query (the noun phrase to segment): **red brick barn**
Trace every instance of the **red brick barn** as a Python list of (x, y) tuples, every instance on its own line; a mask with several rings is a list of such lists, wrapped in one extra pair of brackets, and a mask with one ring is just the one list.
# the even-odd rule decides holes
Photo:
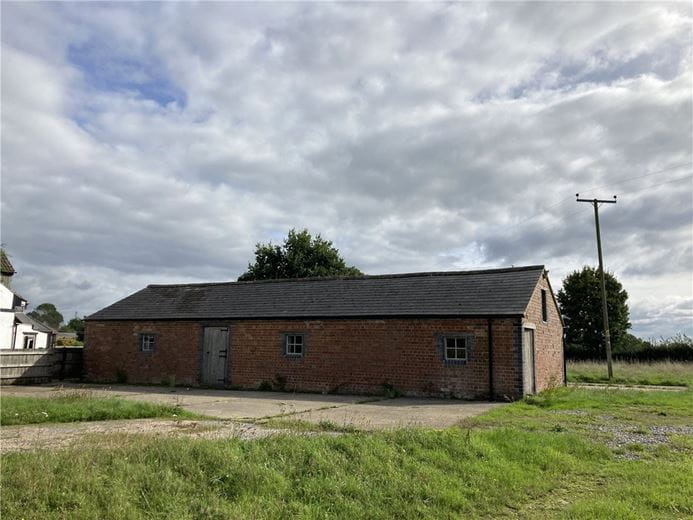
[(468, 398), (516, 398), (564, 383), (562, 333), (562, 321), (543, 265), (478, 271), (402, 274), (358, 277), (170, 285), (152, 285), (86, 318), (85, 369), (89, 380), (106, 382), (119, 380), (134, 383), (169, 383), (246, 389), (271, 388), (293, 391), (361, 393), (379, 393), (389, 387), (409, 395), (444, 395)]

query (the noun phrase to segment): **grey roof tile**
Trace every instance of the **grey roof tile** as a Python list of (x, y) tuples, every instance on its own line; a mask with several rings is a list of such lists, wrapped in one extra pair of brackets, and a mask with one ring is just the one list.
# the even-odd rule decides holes
[(16, 319), (21, 323), (31, 325), (33, 329), (41, 332), (52, 333), (56, 331), (49, 326), (40, 321), (33, 318), (27, 314), (19, 312), (15, 314)]
[(240, 319), (275, 318), (399, 316), (473, 316), (518, 315), (524, 313), (535, 286), (544, 270), (543, 265), (513, 268), (459, 272), (418, 273), (340, 278), (324, 278), (171, 285), (151, 285), (89, 316), (88, 320), (212, 319), (217, 318)]

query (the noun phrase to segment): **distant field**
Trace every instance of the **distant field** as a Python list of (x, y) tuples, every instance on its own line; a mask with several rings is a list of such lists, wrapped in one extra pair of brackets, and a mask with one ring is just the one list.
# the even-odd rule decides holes
[[(614, 376), (611, 382), (622, 384), (681, 386), (693, 387), (693, 363), (663, 361), (665, 362), (613, 362), (613, 369)], [(569, 361), (567, 365), (568, 381), (573, 382), (598, 383), (608, 382), (606, 362), (576, 361)]]
[(174, 417), (184, 418), (196, 416), (176, 406), (154, 404), (117, 398), (93, 398), (89, 392), (66, 392), (55, 397), (44, 398), (11, 396), (0, 396), (0, 425), (12, 425), (106, 420), (122, 419)]

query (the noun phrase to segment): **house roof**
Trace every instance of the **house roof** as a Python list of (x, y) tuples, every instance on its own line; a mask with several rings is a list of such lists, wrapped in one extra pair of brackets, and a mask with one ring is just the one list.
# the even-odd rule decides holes
[(39, 321), (24, 313), (15, 313), (15, 317), (19, 322), (24, 324), (31, 325), (33, 329), (40, 332), (51, 333), (55, 332), (55, 330), (43, 323)]
[(4, 250), (0, 249), (0, 274), (5, 275), (12, 275), (16, 272), (11, 263)]
[(520, 315), (524, 313), (539, 278), (544, 271), (544, 265), (475, 271), (418, 273), (339, 278), (321, 278), (175, 285), (151, 285), (87, 317), (87, 320), (228, 319), (281, 318), (321, 318), (386, 316), (483, 316)]

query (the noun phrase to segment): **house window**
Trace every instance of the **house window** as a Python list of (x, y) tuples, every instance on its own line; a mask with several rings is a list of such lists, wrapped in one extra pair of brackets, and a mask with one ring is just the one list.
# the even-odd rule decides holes
[(285, 355), (290, 356), (303, 356), (304, 352), (304, 334), (286, 334), (284, 342), (285, 350), (284, 348)]
[(143, 333), (139, 335), (139, 343), (140, 351), (145, 352), (152, 352), (155, 350), (156, 336), (155, 334), (147, 333)]
[(541, 291), (541, 303), (542, 309), (541, 307), (542, 315), (542, 321), (546, 323), (548, 320), (547, 298), (547, 291), (543, 289)]
[(444, 337), (444, 352), (445, 360), (454, 361), (466, 361), (467, 357), (467, 345), (466, 338), (462, 337)]
[(35, 345), (35, 336), (33, 335), (25, 335), (24, 337), (24, 341), (23, 348), (26, 349), (34, 349)]

